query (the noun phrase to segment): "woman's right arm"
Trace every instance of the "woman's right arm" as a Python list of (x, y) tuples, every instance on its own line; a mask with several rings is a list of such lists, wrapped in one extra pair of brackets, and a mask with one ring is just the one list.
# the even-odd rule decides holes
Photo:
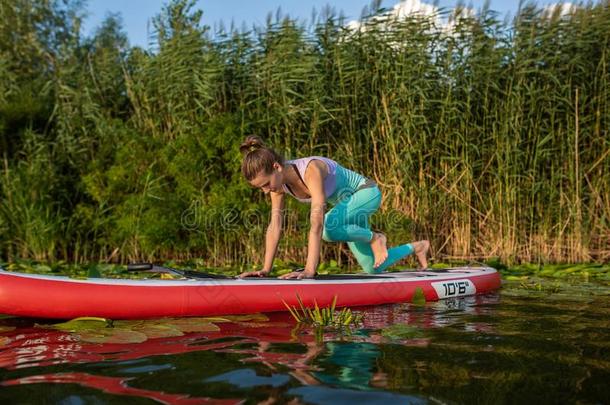
[(273, 267), (273, 261), (276, 254), (279, 241), (281, 236), (284, 206), (285, 200), (285, 194), (281, 193), (275, 193), (271, 192), (271, 215), (269, 224), (267, 228), (265, 242), (265, 255), (263, 269), (259, 271), (248, 272), (240, 274), (240, 277), (257, 276), (264, 276), (269, 274)]

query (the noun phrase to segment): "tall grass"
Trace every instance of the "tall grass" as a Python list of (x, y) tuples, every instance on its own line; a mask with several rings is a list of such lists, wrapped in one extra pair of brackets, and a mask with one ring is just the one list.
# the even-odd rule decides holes
[[(78, 261), (203, 257), (210, 266), (261, 262), (269, 203), (240, 178), (238, 144), (245, 135), (257, 133), (290, 158), (314, 154), (325, 155), (378, 181), (384, 202), (374, 225), (388, 233), (391, 244), (424, 237), (432, 240), (436, 258), (500, 257), (509, 261), (568, 261), (609, 260), (610, 251), (610, 2), (580, 4), (570, 15), (546, 14), (535, 4), (525, 4), (511, 22), (485, 8), (472, 18), (465, 12), (441, 12), (453, 20), (452, 31), (438, 29), (434, 19), (415, 16), (397, 20), (375, 9), (357, 31), (348, 28), (345, 20), (327, 10), (309, 24), (279, 15), (251, 31), (221, 28), (212, 33), (202, 22), (202, 15), (189, 0), (169, 2), (154, 20), (154, 46), (149, 50), (128, 46), (119, 18), (111, 15), (92, 38), (80, 38), (74, 25), (80, 11), (55, 2), (42, 2), (31, 12), (47, 22), (45, 29), (59, 33), (51, 45), (32, 40), (41, 28), (30, 22), (19, 0), (2, 11), (20, 20), (20, 52), (14, 50), (14, 33), (5, 24), (0, 31), (0, 77), (12, 78), (11, 85), (0, 84), (0, 125), (4, 162), (1, 178), (0, 250), (3, 257), (61, 258)], [(304, 260), (308, 208), (289, 200), (281, 254), (295, 261)], [(323, 255), (343, 263), (352, 259), (342, 244), (324, 244)]]

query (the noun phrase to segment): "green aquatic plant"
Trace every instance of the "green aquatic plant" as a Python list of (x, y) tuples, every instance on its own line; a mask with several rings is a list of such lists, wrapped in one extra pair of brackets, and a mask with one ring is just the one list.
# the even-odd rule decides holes
[(99, 328), (113, 328), (113, 320), (105, 318), (97, 317), (78, 317), (62, 323), (53, 324), (53, 328), (60, 330), (74, 332), (86, 329)]
[(524, 281), (534, 277), (538, 277), (550, 279), (572, 279), (597, 280), (603, 282), (610, 282), (610, 264), (583, 263), (585, 264), (524, 264), (508, 267), (504, 267), (501, 271), (504, 280), (509, 281)]
[(561, 287), (558, 285), (549, 285), (539, 282), (532, 282), (528, 283), (522, 282), (520, 284), (520, 288), (527, 290), (554, 293), (561, 291)]
[(419, 328), (415, 326), (404, 324), (395, 324), (385, 328), (381, 330), (381, 335), (387, 338), (395, 340), (404, 339), (410, 339), (423, 337), (424, 335), (423, 331)]
[(36, 324), (35, 327), (54, 329), (71, 333), (83, 342), (98, 343), (141, 343), (148, 339), (144, 333), (132, 330), (128, 328), (114, 326), (113, 321), (109, 319), (96, 317), (79, 317), (66, 322), (48, 325), (42, 325)]
[[(96, 317), (81, 317), (57, 324), (35, 324), (38, 328), (54, 329), (71, 333), (81, 341), (93, 343), (140, 343), (149, 339), (181, 336), (187, 333), (195, 333), (216, 332), (221, 329), (215, 323), (235, 323), (244, 327), (261, 327), (278, 325), (268, 322), (269, 318), (263, 314), (230, 315), (219, 317), (164, 318), (145, 320), (114, 320)], [(11, 329), (2, 330), (0, 327), (0, 333)]]
[(327, 262), (321, 262), (319, 266), (318, 267), (317, 273), (320, 274), (325, 274), (342, 273), (340, 272), (346, 273), (347, 271), (342, 269), (338, 264), (339, 263), (335, 260), (331, 260)]
[(425, 305), (426, 301), (425, 295), (422, 288), (418, 286), (415, 290), (411, 300), (412, 305), (421, 306)]
[(303, 303), (299, 295), (295, 294), (300, 308), (292, 307), (283, 300), (284, 304), (298, 324), (307, 324), (317, 328), (319, 327), (346, 328), (361, 324), (363, 319), (364, 315), (360, 313), (354, 313), (350, 308), (345, 307), (338, 311), (335, 310), (337, 300), (337, 296), (335, 295), (330, 307), (320, 308), (314, 299), (314, 308), (307, 308)]

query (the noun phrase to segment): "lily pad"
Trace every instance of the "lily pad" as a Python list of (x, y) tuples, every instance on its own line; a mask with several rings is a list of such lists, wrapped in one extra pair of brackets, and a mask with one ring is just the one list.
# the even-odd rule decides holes
[(156, 324), (143, 323), (143, 324), (133, 326), (130, 330), (138, 332), (145, 334), (149, 338), (161, 338), (183, 336), (184, 334), (182, 331), (170, 325)]
[(526, 280), (530, 277), (528, 276), (518, 276), (509, 275), (504, 277), (504, 279), (508, 281), (517, 281)]
[(112, 321), (104, 318), (88, 317), (82, 317), (73, 319), (67, 322), (49, 325), (35, 325), (38, 327), (51, 328), (72, 333), (77, 338), (81, 341), (92, 343), (140, 343), (146, 341), (148, 338), (146, 334), (139, 331), (132, 330), (128, 327), (115, 327)]
[(403, 324), (395, 324), (381, 330), (381, 335), (387, 338), (398, 340), (399, 339), (406, 339), (419, 338), (423, 336), (422, 330), (414, 326)]
[(207, 317), (203, 318), (199, 318), (208, 322), (215, 323), (225, 323), (232, 322), (231, 320), (224, 317)]
[(247, 314), (245, 315), (228, 315), (217, 317), (189, 318), (192, 319), (199, 319), (203, 321), (217, 323), (240, 322), (256, 321), (257, 322), (266, 322), (270, 319), (266, 315), (262, 314)]
[(146, 341), (148, 338), (146, 334), (128, 329), (116, 328), (106, 328), (104, 329), (84, 331), (76, 334), (81, 341), (92, 343), (112, 343), (116, 344), (139, 343)]
[(88, 278), (100, 278), (102, 277), (100, 272), (97, 267), (93, 267), (88, 270), (87, 275)]
[(161, 321), (160, 324), (173, 328), (185, 333), (196, 332), (215, 332), (221, 330), (218, 326), (208, 321), (204, 318), (169, 318)]
[[(269, 319), (266, 315), (259, 313), (254, 313), (256, 314), (234, 315), (230, 315), (222, 316), (222, 318), (227, 319), (232, 322), (242, 322), (249, 321), (264, 322), (269, 321)], [(202, 318), (205, 319), (207, 318)]]
[(36, 273), (42, 273), (40, 274), (48, 273), (52, 272), (52, 268), (49, 266), (45, 264), (38, 264), (33, 267)]
[(48, 325), (35, 325), (39, 327), (50, 328), (70, 332), (77, 332), (94, 329), (93, 330), (106, 328), (112, 326), (112, 321), (104, 318), (90, 317), (79, 317), (66, 322), (56, 324)]
[(243, 327), (252, 328), (277, 327), (281, 328), (293, 326), (292, 325), (284, 322), (237, 322), (237, 324)]
[(164, 318), (157, 319), (134, 321), (115, 321), (114, 326), (120, 328), (141, 332), (152, 338), (163, 337), (181, 336), (185, 333), (196, 332), (212, 332), (221, 330), (218, 326), (212, 323), (206, 318)]

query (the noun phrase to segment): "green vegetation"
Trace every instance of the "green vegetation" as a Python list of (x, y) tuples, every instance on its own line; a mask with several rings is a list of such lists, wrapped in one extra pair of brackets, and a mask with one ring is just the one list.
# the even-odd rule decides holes
[[(179, 278), (179, 276), (167, 274), (127, 271), (127, 265), (100, 263), (70, 263), (63, 261), (56, 261), (51, 263), (20, 259), (9, 263), (0, 262), (0, 266), (6, 270), (27, 273), (69, 276), (75, 278), (145, 278)], [(228, 266), (211, 268), (207, 267), (203, 259), (198, 258), (184, 261), (165, 261), (162, 266), (180, 269), (219, 273), (230, 276), (236, 276), (246, 270), (258, 270), (260, 266), (250, 266), (232, 267)], [(285, 262), (280, 259), (274, 259), (274, 276), (285, 274), (303, 266), (295, 262)], [(357, 272), (355, 268), (350, 269), (338, 267), (334, 260), (329, 263), (320, 263), (318, 274), (331, 274)]]
[[(584, 281), (595, 280), (607, 283), (610, 283), (610, 265), (594, 264), (586, 264), (572, 265), (568, 264), (552, 265), (538, 265), (525, 264), (521, 265), (517, 265), (501, 271), (504, 279), (510, 281), (527, 281), (533, 278), (564, 279), (579, 279)], [(529, 282), (524, 283), (529, 285)]]
[(421, 287), (417, 287), (412, 297), (411, 302), (413, 305), (420, 306), (425, 305), (426, 301), (426, 299), (422, 288)]
[[(515, 282), (523, 288), (538, 291), (555, 289), (555, 284), (547, 285), (553, 280), (558, 283), (563, 280), (583, 282), (594, 281), (603, 284), (610, 284), (610, 265), (594, 264), (581, 264), (573, 265), (569, 264), (543, 265), (522, 264), (508, 267), (504, 264), (496, 260), (491, 260), (485, 263), (499, 270), (504, 281)], [(82, 264), (66, 263), (61, 261), (50, 264), (40, 263), (27, 260), (20, 260), (7, 264), (0, 264), (6, 270), (26, 273), (60, 275), (83, 279), (90, 278), (132, 278), (136, 279), (147, 278), (176, 278), (176, 276), (165, 274), (138, 272), (128, 272), (125, 265), (96, 263), (88, 264)], [(209, 268), (204, 266), (202, 259), (179, 262), (169, 260), (161, 265), (186, 270), (196, 270), (235, 276), (246, 270), (253, 270), (259, 267), (225, 267)], [(359, 271), (354, 267), (350, 268), (333, 267), (331, 263), (323, 263), (321, 274), (353, 273)], [(285, 263), (278, 259), (275, 263), (273, 276), (289, 273), (300, 265), (293, 263)], [(417, 288), (410, 302), (416, 306), (425, 305), (426, 301), (422, 290)], [(452, 267), (449, 263), (436, 263), (431, 268), (441, 268)], [(399, 266), (393, 270), (399, 271), (405, 270), (404, 266)], [(541, 286), (541, 280), (546, 280), (545, 284)], [(454, 266), (465, 264), (457, 262)]]
[[(118, 16), (109, 16), (91, 38), (78, 33), (84, 11), (79, 2), (15, 0), (0, 6), (0, 258), (11, 263), (23, 258), (40, 262), (66, 261), (71, 263), (176, 260), (200, 260), (198, 267), (245, 266), (262, 261), (264, 234), (270, 207), (262, 192), (251, 189), (241, 177), (238, 145), (246, 134), (259, 134), (289, 158), (324, 154), (378, 181), (384, 194), (383, 207), (372, 223), (388, 233), (390, 244), (426, 237), (432, 241), (436, 258), (499, 257), (504, 263), (607, 261), (610, 256), (610, 9), (608, 0), (580, 6), (571, 16), (544, 16), (536, 5), (525, 4), (511, 23), (487, 9), (475, 18), (456, 16), (453, 35), (432, 29), (430, 21), (416, 17), (400, 21), (366, 20), (361, 31), (345, 29), (346, 22), (327, 11), (308, 24), (281, 17), (251, 31), (223, 30), (211, 32), (192, 0), (171, 0), (154, 20), (154, 37), (150, 49), (129, 46)], [(280, 255), (302, 263), (305, 253), (308, 207), (289, 200)], [(352, 263), (345, 246), (324, 243), (323, 260), (332, 270)]]
[(320, 308), (314, 300), (314, 308), (307, 308), (303, 303), (298, 293), (296, 296), (300, 309), (289, 305), (283, 300), (284, 304), (297, 323), (310, 325), (316, 328), (322, 328), (326, 327), (342, 329), (348, 329), (352, 326), (361, 324), (364, 315), (360, 313), (355, 313), (349, 308), (345, 307), (338, 311), (335, 310), (337, 300), (337, 296), (334, 297), (331, 306)]

